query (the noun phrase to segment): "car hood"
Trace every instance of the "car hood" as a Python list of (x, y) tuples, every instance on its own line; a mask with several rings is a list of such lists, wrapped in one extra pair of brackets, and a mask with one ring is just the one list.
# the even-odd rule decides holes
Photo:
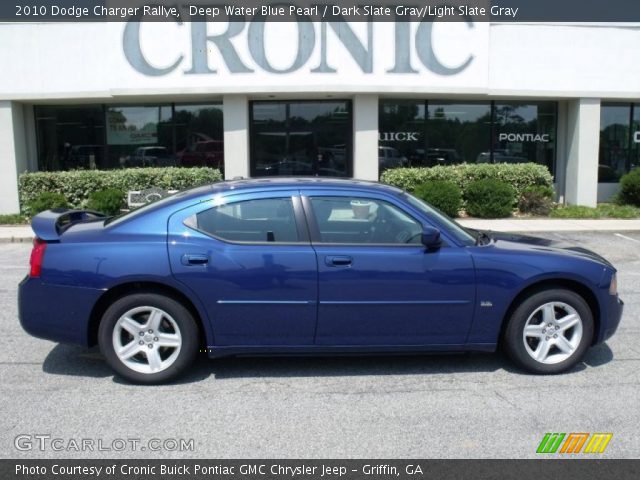
[(484, 231), (492, 240), (496, 247), (500, 248), (519, 249), (531, 251), (545, 251), (551, 253), (562, 254), (592, 260), (603, 264), (609, 267), (614, 268), (610, 262), (600, 255), (592, 251), (568, 242), (537, 237), (533, 236), (509, 233), (488, 231)]

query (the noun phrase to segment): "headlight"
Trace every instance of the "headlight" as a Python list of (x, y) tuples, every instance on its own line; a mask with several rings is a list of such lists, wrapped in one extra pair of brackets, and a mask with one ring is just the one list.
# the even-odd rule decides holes
[(617, 295), (617, 277), (616, 273), (614, 273), (611, 278), (611, 280), (609, 290), (610, 295)]

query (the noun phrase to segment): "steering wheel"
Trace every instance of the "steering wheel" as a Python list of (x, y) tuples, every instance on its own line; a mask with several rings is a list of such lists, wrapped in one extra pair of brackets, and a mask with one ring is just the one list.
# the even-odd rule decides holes
[(403, 243), (408, 244), (413, 243), (413, 242), (416, 238), (420, 237), (422, 233), (421, 232), (413, 234), (408, 230), (403, 230), (396, 234), (395, 239), (396, 239), (398, 243)]

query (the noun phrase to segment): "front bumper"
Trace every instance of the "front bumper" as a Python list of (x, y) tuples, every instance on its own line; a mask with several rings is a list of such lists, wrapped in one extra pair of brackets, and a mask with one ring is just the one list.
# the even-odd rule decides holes
[(620, 322), (624, 308), (624, 302), (620, 299), (618, 295), (608, 295), (606, 301), (602, 307), (600, 326), (598, 336), (593, 344), (598, 344), (604, 342), (612, 336), (616, 331)]
[(45, 339), (63, 343), (71, 343), (85, 346), (89, 346), (89, 328), (91, 312), (98, 299), (104, 291), (97, 289), (47, 284), (38, 279), (27, 277), (19, 284), (18, 295), (18, 301), (19, 319), (24, 330), (31, 335)]

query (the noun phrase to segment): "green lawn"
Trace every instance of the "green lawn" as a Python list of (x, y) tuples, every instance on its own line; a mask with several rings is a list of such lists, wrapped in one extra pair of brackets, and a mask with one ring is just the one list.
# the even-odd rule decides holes
[(627, 219), (640, 218), (640, 208), (628, 205), (620, 205), (604, 203), (599, 205), (595, 208), (580, 206), (560, 206), (552, 210), (550, 214), (550, 218), (585, 219), (595, 219), (610, 218)]
[(5, 214), (0, 216), (0, 225), (11, 225), (28, 224), (30, 220), (27, 216), (20, 214)]

